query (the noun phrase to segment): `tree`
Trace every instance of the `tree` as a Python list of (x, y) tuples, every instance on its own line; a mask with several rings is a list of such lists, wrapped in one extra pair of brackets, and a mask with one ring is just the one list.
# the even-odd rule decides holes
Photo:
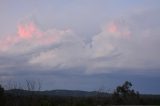
[(26, 90), (31, 91), (40, 91), (42, 87), (41, 81), (39, 80), (35, 81), (37, 80), (26, 80)]
[(4, 89), (0, 84), (0, 106), (3, 106), (5, 102), (4, 99)]
[(139, 92), (135, 92), (135, 90), (130, 88), (132, 87), (132, 83), (127, 81), (122, 85), (117, 87), (113, 94), (113, 102), (116, 104), (139, 104), (140, 102)]

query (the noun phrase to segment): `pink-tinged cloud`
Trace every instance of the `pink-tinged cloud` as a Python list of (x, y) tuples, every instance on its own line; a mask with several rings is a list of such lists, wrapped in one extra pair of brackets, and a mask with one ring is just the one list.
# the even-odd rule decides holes
[(57, 43), (61, 42), (63, 38), (67, 35), (69, 35), (73, 32), (69, 29), (62, 30), (56, 29), (51, 29), (44, 31), (40, 30), (33, 22), (28, 22), (30, 23), (20, 24), (18, 26), (17, 34), (11, 35), (8, 36), (0, 39), (0, 51), (4, 52), (9, 50), (14, 46), (17, 44), (21, 43), (22, 45), (27, 46), (29, 45), (27, 44), (34, 46), (32, 47), (43, 46), (47, 46)]
[(111, 35), (117, 38), (123, 38), (127, 39), (131, 36), (131, 32), (129, 31), (128, 27), (120, 23), (112, 22), (108, 25), (107, 26), (107, 32), (110, 32), (108, 33), (113, 34)]
[(108, 32), (113, 33), (117, 33), (118, 32), (118, 28), (116, 24), (112, 23), (108, 26), (107, 30)]
[(42, 34), (41, 30), (40, 32), (39, 30), (34, 23), (30, 22), (31, 23), (21, 24), (18, 26), (18, 35), (22, 38), (27, 39), (31, 38), (35, 36), (41, 36)]
[(15, 36), (8, 36), (5, 38), (0, 40), (0, 51), (6, 51), (12, 46), (18, 42), (19, 42), (20, 38), (19, 40), (19, 37)]

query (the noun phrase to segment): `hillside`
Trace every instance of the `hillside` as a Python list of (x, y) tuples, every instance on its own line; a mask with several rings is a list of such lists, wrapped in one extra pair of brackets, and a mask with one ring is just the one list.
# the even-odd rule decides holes
[[(99, 92), (95, 91), (89, 91), (91, 92), (87, 91), (75, 90), (55, 90), (41, 91), (30, 91), (18, 89), (13, 89), (11, 90), (6, 90), (5, 93), (8, 94), (23, 95), (27, 95), (25, 96), (29, 95), (33, 95), (32, 94), (36, 95), (40, 95), (53, 96), (67, 96), (80, 97), (95, 96), (99, 94)], [(101, 95), (109, 95), (106, 93), (101, 93)]]

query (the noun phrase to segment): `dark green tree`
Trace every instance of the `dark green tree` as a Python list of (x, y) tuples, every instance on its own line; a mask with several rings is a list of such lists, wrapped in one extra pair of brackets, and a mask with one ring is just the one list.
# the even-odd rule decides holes
[(4, 96), (4, 89), (0, 84), (0, 106), (4, 106), (5, 101)]
[(128, 81), (127, 81), (122, 85), (117, 87), (113, 94), (113, 100), (114, 104), (131, 104), (129, 105), (134, 104), (140, 104), (141, 99), (140, 101), (140, 99), (139, 92), (135, 92), (135, 90), (130, 88), (132, 87), (132, 83)]

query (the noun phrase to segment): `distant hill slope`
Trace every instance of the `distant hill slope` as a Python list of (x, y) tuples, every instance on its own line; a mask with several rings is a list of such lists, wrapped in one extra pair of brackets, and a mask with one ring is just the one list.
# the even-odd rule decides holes
[[(25, 96), (34, 94), (38, 95), (53, 96), (69, 96), (78, 97), (87, 96), (85, 97), (90, 96), (94, 96), (98, 95), (107, 96), (111, 96), (111, 94), (107, 93), (100, 93), (96, 91), (89, 91), (73, 90), (57, 90), (41, 91), (30, 91), (18, 89), (14, 89), (10, 90), (6, 90), (5, 93), (8, 94), (23, 95)], [(144, 98), (160, 98), (160, 95), (144, 94), (139, 95)]]
[[(40, 95), (55, 96), (72, 96), (76, 97), (77, 95), (77, 97), (82, 96), (96, 96), (98, 93), (99, 95), (99, 93), (95, 91), (90, 91), (92, 92), (87, 91), (73, 90), (57, 90), (43, 91), (30, 91), (18, 89), (13, 89), (11, 90), (6, 90), (5, 93), (8, 94), (23, 95), (29, 95), (36, 94)], [(101, 93), (101, 95), (109, 95), (106, 93)]]

